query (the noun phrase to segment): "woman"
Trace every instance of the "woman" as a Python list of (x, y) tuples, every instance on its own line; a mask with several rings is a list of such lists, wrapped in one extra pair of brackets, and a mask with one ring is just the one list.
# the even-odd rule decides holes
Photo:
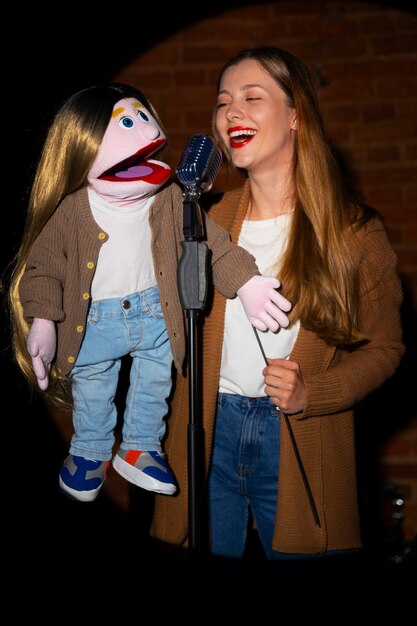
[[(354, 430), (354, 405), (394, 374), (404, 351), (400, 318), (402, 295), (395, 257), (378, 214), (356, 200), (345, 186), (326, 137), (313, 80), (303, 62), (285, 50), (269, 47), (244, 50), (228, 61), (220, 72), (214, 130), (226, 156), (234, 166), (248, 173), (243, 186), (225, 194), (209, 214), (231, 233), (231, 238), (253, 254), (262, 273), (274, 272), (282, 284), (283, 294), (292, 304), (289, 326), (276, 332), (256, 333), (244, 319), (239, 303), (214, 294), (213, 305), (205, 320), (203, 332), (203, 410), (205, 434), (205, 464), (208, 480), (211, 554), (242, 559), (246, 545), (248, 522), (252, 514), (267, 560), (336, 553), (361, 548), (361, 540), (356, 485)], [(157, 499), (152, 534), (166, 542), (182, 545), (187, 539), (187, 477), (183, 459), (186, 454), (187, 380), (178, 379), (166, 448), (181, 488), (176, 499)]]

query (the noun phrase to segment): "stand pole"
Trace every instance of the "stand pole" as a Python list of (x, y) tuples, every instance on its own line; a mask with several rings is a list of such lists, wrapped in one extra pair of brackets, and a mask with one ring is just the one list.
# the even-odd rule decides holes
[(197, 324), (198, 312), (204, 308), (207, 291), (207, 271), (208, 249), (205, 243), (198, 241), (203, 238), (204, 232), (201, 211), (195, 197), (190, 196), (184, 193), (184, 212), (183, 229), (185, 240), (181, 242), (182, 250), (182, 255), (178, 264), (177, 273), (178, 288), (181, 304), (186, 313), (188, 329), (187, 340), (187, 349), (189, 388), (189, 402), (188, 447), (188, 509), (189, 543), (191, 553), (193, 557), (202, 552), (201, 514), (202, 504), (201, 494), (202, 490), (203, 438), (204, 433), (202, 420), (200, 414), (200, 402), (198, 390), (197, 359)]
[(201, 522), (200, 518), (201, 506), (201, 469), (200, 467), (203, 438), (203, 428), (202, 421), (199, 416), (198, 407), (198, 393), (196, 355), (196, 317), (190, 316), (188, 320), (189, 380), (189, 413), (188, 436), (188, 504), (189, 526), (189, 544), (193, 554), (201, 552), (202, 539), (201, 536)]

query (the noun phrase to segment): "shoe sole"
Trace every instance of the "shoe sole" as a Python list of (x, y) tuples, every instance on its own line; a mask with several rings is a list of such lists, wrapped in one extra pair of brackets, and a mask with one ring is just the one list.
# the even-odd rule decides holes
[(115, 455), (112, 460), (112, 464), (115, 470), (125, 479), (135, 485), (149, 491), (167, 495), (173, 495), (176, 491), (176, 486), (172, 484), (165, 484), (139, 470), (122, 459), (119, 455)]
[(91, 502), (95, 500), (100, 490), (102, 485), (98, 489), (85, 491), (78, 491), (73, 489), (68, 486), (62, 481), (61, 477), (59, 477), (59, 486), (62, 492), (66, 495), (70, 497), (71, 499), (83, 502)]

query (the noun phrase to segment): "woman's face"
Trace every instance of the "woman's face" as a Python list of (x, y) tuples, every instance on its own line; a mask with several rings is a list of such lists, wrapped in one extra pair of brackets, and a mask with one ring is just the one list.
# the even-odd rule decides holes
[(225, 145), (229, 150), (233, 164), (237, 167), (246, 169), (249, 173), (266, 172), (291, 162), (293, 156), (296, 121), (295, 110), (287, 106), (287, 97), (274, 79), (266, 72), (258, 62), (252, 59), (247, 59), (227, 69), (222, 77), (217, 101), (216, 126)]

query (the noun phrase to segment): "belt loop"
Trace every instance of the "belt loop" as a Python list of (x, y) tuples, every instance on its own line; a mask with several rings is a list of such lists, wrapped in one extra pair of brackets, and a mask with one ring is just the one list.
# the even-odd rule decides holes
[(99, 301), (91, 301), (90, 306), (88, 314), (88, 320), (92, 323), (97, 323), (99, 316), (98, 305), (99, 307)]

